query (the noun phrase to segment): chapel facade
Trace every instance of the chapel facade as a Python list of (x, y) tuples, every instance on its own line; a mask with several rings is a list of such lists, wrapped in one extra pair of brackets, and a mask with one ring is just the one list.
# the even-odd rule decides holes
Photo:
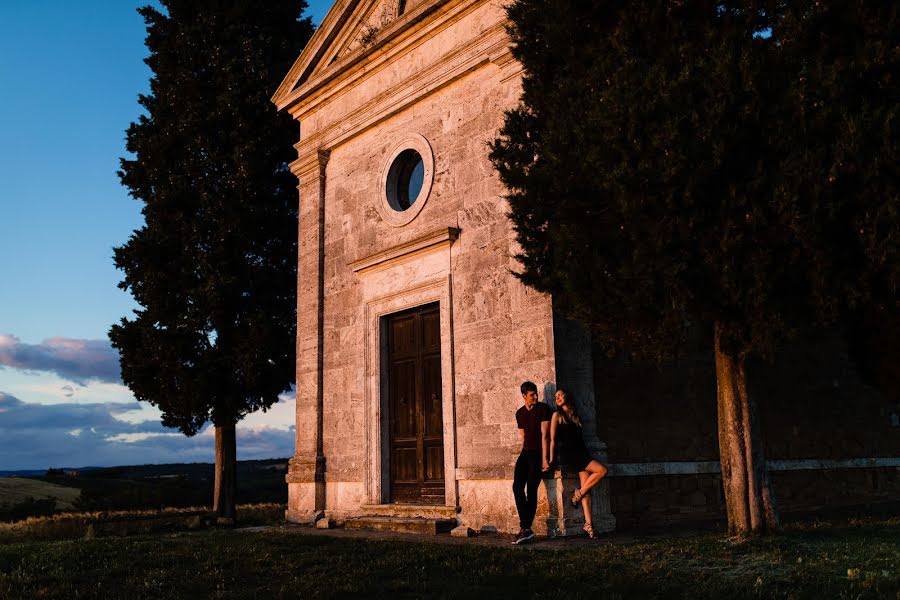
[[(519, 441), (514, 413), (522, 403), (519, 385), (527, 379), (539, 385), (541, 400), (551, 403), (557, 384), (572, 390), (584, 421), (588, 446), (596, 457), (605, 461), (605, 445), (597, 436), (591, 344), (584, 330), (554, 313), (551, 297), (527, 288), (515, 278), (517, 248), (502, 185), (488, 158), (488, 144), (497, 137), (505, 112), (517, 104), (521, 90), (521, 68), (510, 53), (503, 3), (498, 0), (338, 0), (272, 99), (279, 109), (288, 111), (300, 124), (298, 159), (290, 165), (299, 180), (299, 218), (296, 446), (287, 477), (289, 492), (288, 521), (311, 522), (324, 518), (340, 523), (371, 517), (436, 519), (477, 530), (517, 531), (518, 525), (511, 488)], [(582, 515), (567, 503), (578, 477), (557, 473), (542, 482), (535, 530), (541, 535), (581, 534)], [(593, 491), (594, 528), (605, 532), (615, 527), (605, 481)]]

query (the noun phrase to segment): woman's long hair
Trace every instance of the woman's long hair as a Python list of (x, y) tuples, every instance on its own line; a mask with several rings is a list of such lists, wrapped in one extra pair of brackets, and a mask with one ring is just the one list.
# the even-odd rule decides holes
[(565, 399), (565, 404), (571, 408), (571, 413), (569, 413), (564, 408), (560, 407), (556, 410), (559, 414), (560, 421), (566, 424), (573, 424), (582, 427), (582, 423), (575, 404), (570, 393), (565, 388), (557, 388), (557, 393), (562, 393)]

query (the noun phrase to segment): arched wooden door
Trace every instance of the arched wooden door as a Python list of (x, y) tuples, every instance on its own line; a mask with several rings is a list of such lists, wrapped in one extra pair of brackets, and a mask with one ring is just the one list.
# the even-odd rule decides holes
[(388, 316), (387, 334), (388, 400), (390, 431), (390, 498), (392, 502), (413, 503), (445, 504), (444, 464), (439, 304), (434, 303)]

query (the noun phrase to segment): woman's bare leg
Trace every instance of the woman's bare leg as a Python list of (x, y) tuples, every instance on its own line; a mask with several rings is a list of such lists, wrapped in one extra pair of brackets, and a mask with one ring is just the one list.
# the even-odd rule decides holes
[[(589, 492), (582, 497), (581, 504), (583, 509), (586, 526), (592, 525), (591, 512), (591, 496)], [(581, 485), (583, 490), (585, 483), (589, 476), (589, 471), (582, 471), (578, 473)]]
[(593, 460), (586, 466), (585, 471), (579, 473), (580, 478), (582, 473), (587, 473), (587, 477), (581, 480), (581, 484), (580, 493), (586, 497), (591, 489), (597, 485), (608, 472), (605, 466), (595, 460)]

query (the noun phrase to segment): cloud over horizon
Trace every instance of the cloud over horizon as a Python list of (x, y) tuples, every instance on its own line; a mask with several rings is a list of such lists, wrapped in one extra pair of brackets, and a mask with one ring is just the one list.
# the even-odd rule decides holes
[[(128, 417), (143, 409), (143, 404), (136, 401), (129, 402), (41, 404), (26, 402), (0, 390), (0, 470), (19, 470), (67, 467), (104, 466), (214, 461), (214, 439), (212, 428), (208, 426), (198, 435), (187, 437), (154, 421), (130, 422)], [(237, 425), (237, 450), (239, 460), (288, 457), (294, 453), (294, 427), (267, 423), (256, 415), (251, 415)], [(277, 405), (281, 410), (293, 412), (293, 400), (286, 398)]]
[(60, 337), (49, 338), (38, 344), (26, 344), (12, 334), (0, 334), (0, 365), (26, 371), (38, 371), (51, 372), (63, 378), (83, 386), (90, 380), (112, 383), (121, 383), (121, 378), (118, 353), (106, 339), (94, 340), (75, 339)]

